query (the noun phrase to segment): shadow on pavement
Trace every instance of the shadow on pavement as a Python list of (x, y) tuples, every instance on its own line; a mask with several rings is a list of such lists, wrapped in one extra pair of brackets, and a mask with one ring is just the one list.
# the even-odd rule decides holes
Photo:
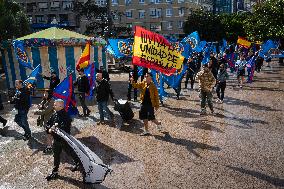
[(224, 133), (223, 131), (218, 128), (211, 125), (207, 123), (206, 124), (207, 120), (196, 120), (198, 121), (191, 122), (187, 122), (187, 125), (194, 128), (206, 130), (219, 132), (220, 133)]
[(225, 103), (231, 105), (237, 105), (250, 108), (257, 110), (275, 111), (279, 111), (281, 110), (274, 109), (270, 107), (265, 106), (258, 104), (249, 102), (249, 101), (237, 99), (232, 97), (226, 97), (226, 99)]
[(269, 183), (274, 185), (278, 187), (284, 187), (284, 179), (272, 177), (270, 176), (257, 171), (251, 170), (246, 169), (232, 166), (225, 166), (228, 167), (230, 169), (246, 174), (250, 175), (258, 179), (260, 179), (268, 182)]
[(122, 127), (121, 126), (121, 131), (129, 132), (131, 133), (138, 134), (143, 132), (143, 122), (141, 120), (133, 119), (127, 122), (129, 124), (127, 125), (124, 123)]
[(200, 116), (200, 111), (195, 110), (191, 109), (175, 108), (173, 107), (165, 106), (164, 110), (169, 113), (175, 116), (180, 117), (189, 118), (187, 117), (194, 118), (199, 118)]
[(156, 139), (172, 143), (178, 145), (185, 146), (188, 150), (189, 151), (193, 154), (198, 157), (202, 157), (193, 149), (203, 149), (216, 151), (220, 151), (221, 149), (220, 147), (212, 146), (202, 143), (192, 141), (184, 139), (180, 139), (172, 137), (169, 133), (165, 133), (165, 136), (153, 135)]
[(63, 181), (73, 185), (79, 188), (84, 189), (109, 189), (109, 188), (102, 185), (96, 184), (86, 184), (82, 181), (77, 180), (70, 177), (62, 176), (60, 175), (58, 178), (58, 179), (63, 180)]
[(135, 161), (133, 159), (127, 156), (108, 146), (100, 142), (97, 138), (93, 136), (89, 136), (89, 137), (78, 138), (78, 139), (99, 157), (103, 160), (104, 163), (109, 165), (112, 164), (118, 164), (123, 163)]

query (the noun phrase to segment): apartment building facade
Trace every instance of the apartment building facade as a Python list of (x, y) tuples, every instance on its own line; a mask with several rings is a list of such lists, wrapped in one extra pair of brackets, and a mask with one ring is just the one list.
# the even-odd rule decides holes
[(75, 0), (21, 0), (17, 0), (18, 3), (23, 7), (27, 14), (32, 27), (35, 31), (38, 30), (50, 27), (54, 25), (69, 29), (74, 30), (79, 27), (79, 22), (77, 15), (73, 12)]

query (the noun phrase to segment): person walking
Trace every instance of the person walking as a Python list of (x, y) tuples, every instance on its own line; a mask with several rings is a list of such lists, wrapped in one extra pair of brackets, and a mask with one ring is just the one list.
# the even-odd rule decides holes
[[(217, 102), (219, 103), (223, 103), (225, 89), (226, 87), (226, 81), (229, 77), (229, 76), (225, 68), (225, 65), (223, 64), (221, 64), (219, 68), (219, 70), (217, 76), (217, 81), (216, 92), (218, 97)], [(220, 93), (221, 90), (221, 95)]]
[[(43, 127), (45, 127), (46, 124), (54, 112), (53, 109), (54, 101), (51, 97), (50, 99), (49, 96), (47, 92), (45, 92), (43, 98), (42, 102), (39, 104), (38, 109), (34, 114), (39, 116), (37, 120), (37, 125)], [(44, 153), (48, 153), (52, 152), (52, 136), (49, 134), (47, 134), (46, 141), (46, 147), (43, 151)]]
[(158, 91), (152, 79), (152, 75), (150, 73), (146, 73), (145, 76), (146, 80), (138, 83), (134, 82), (134, 78), (131, 78), (131, 82), (133, 87), (141, 90), (140, 94), (141, 106), (139, 113), (139, 119), (143, 120), (144, 126), (144, 130), (142, 134), (141, 132), (141, 136), (145, 136), (150, 134), (148, 128), (148, 122), (151, 121), (157, 125), (157, 129), (162, 132), (161, 122), (156, 119), (154, 109), (157, 111), (159, 108), (159, 96)]
[(243, 86), (245, 74), (245, 70), (247, 62), (245, 59), (244, 55), (240, 55), (240, 59), (236, 62), (237, 74), (237, 78), (239, 87), (242, 88)]
[(213, 95), (212, 94), (212, 90), (216, 83), (216, 80), (211, 72), (208, 67), (208, 64), (204, 64), (202, 67), (203, 69), (199, 72), (197, 73), (196, 78), (196, 79), (199, 83), (200, 94), (201, 102), (201, 115), (206, 114), (206, 99), (212, 114), (214, 114), (214, 112), (212, 100)]
[(79, 165), (79, 160), (75, 154), (75, 153), (71, 148), (66, 141), (57, 135), (54, 131), (54, 127), (61, 129), (67, 133), (70, 134), (72, 120), (64, 108), (64, 101), (61, 99), (56, 99), (54, 103), (54, 108), (55, 112), (52, 115), (48, 121), (46, 125), (46, 131), (50, 134), (52, 134), (54, 142), (53, 143), (53, 148), (54, 166), (52, 172), (46, 177), (47, 181), (58, 178), (59, 175), (58, 172), (59, 167), (60, 163), (60, 158), (62, 151), (63, 150), (73, 158), (74, 163), (75, 163), (73, 168), (72, 171), (76, 171), (78, 169)]
[(190, 78), (191, 89), (193, 89), (194, 84), (195, 80), (195, 76), (197, 69), (197, 63), (191, 58), (189, 58), (187, 62), (188, 65), (186, 66), (188, 66), (186, 74), (185, 87), (186, 90), (187, 88), (187, 86)]
[(85, 94), (90, 92), (90, 86), (88, 78), (84, 73), (84, 69), (83, 68), (79, 70), (79, 76), (74, 84), (74, 86), (78, 86), (79, 99), (83, 110), (83, 116), (89, 116), (91, 111), (88, 108), (85, 102)]
[(21, 80), (16, 80), (15, 82), (16, 92), (15, 96), (14, 96), (10, 102), (10, 103), (15, 104), (14, 106), (17, 111), (17, 114), (15, 115), (15, 119), (14, 119), (17, 124), (24, 129), (25, 134), (22, 136), (24, 136), (24, 140), (29, 140), (31, 136), (31, 131), (29, 126), (28, 119), (27, 115), (31, 105), (30, 91), (23, 85), (23, 81)]
[[(129, 77), (128, 90), (127, 97), (128, 101), (131, 101), (131, 93), (133, 87), (132, 86), (130, 79), (133, 78), (136, 83), (138, 80), (138, 68), (137, 66), (132, 64), (133, 65), (130, 65)], [(137, 101), (137, 89), (135, 88), (133, 89), (134, 91), (134, 101)]]
[(104, 77), (103, 79), (102, 73), (98, 73), (96, 74), (96, 78), (97, 84), (95, 89), (96, 95), (96, 99), (98, 106), (100, 117), (100, 122), (99, 120), (98, 124), (105, 124), (104, 118), (106, 113), (112, 122), (113, 121), (114, 115), (109, 109), (108, 106), (107, 108), (109, 96), (111, 96), (112, 101), (114, 99), (114, 95), (109, 83)]
[(42, 78), (50, 81), (49, 92), (49, 97), (50, 99), (53, 95), (53, 91), (56, 86), (60, 83), (60, 80), (55, 71), (52, 71), (51, 74), (51, 76), (49, 77), (42, 75)]

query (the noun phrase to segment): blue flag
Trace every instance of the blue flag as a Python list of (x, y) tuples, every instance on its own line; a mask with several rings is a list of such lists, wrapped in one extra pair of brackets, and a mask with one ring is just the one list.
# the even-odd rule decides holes
[(204, 51), (204, 57), (201, 63), (203, 64), (201, 65), (208, 64), (210, 60), (210, 54), (211, 46), (213, 45), (210, 45), (206, 47)]
[(153, 77), (152, 78), (152, 79), (158, 90), (160, 100), (161, 99), (164, 99), (162, 98), (168, 95), (165, 91), (164, 88), (164, 81), (161, 73), (160, 72), (155, 70), (151, 70), (151, 73)]
[(227, 48), (227, 41), (224, 39), (222, 39), (221, 49), (220, 50), (222, 54), (224, 53)]
[(273, 48), (277, 48), (277, 44), (271, 40), (267, 40), (264, 44), (261, 45), (261, 49), (259, 55), (264, 58), (264, 55), (267, 55), (268, 51)]
[(112, 51), (110, 50), (116, 58), (131, 57), (133, 53), (133, 40), (127, 39), (109, 39), (108, 42), (109, 46), (111, 47)]
[(24, 44), (23, 41), (19, 41), (15, 40), (13, 42), (14, 51), (16, 55), (16, 59), (17, 58), (19, 63), (25, 67), (30, 68), (28, 69), (33, 69), (33, 67), (30, 61), (24, 48)]
[(42, 68), (40, 64), (34, 69), (33, 70), (29, 76), (24, 82), (25, 83), (29, 83), (33, 85), (37, 81), (39, 74), (40, 73), (42, 72)]
[(196, 50), (198, 47), (200, 42), (200, 38), (198, 32), (196, 31), (192, 33), (183, 39), (181, 42), (182, 43), (185, 45), (185, 44), (189, 44), (190, 45), (192, 50), (196, 51)]
[(172, 76), (167, 76), (163, 74), (162, 75), (163, 81), (167, 83), (170, 87), (174, 88), (178, 88), (179, 84), (183, 77), (186, 72), (186, 71), (188, 67), (186, 64), (183, 64), (183, 68), (181, 72), (176, 74), (170, 75)]
[(205, 41), (200, 41), (199, 45), (196, 49), (195, 51), (200, 53), (200, 51), (201, 53), (207, 44), (207, 42)]
[(91, 64), (86, 68), (84, 70), (85, 75), (88, 77), (90, 88), (90, 90), (87, 96), (90, 99), (92, 99), (94, 94), (93, 94), (94, 92), (96, 80), (96, 77), (95, 64), (93, 63)]
[(143, 74), (144, 67), (138, 66), (138, 77), (141, 77)]
[(73, 88), (73, 84), (72, 75), (70, 74), (54, 89), (53, 94), (53, 98), (56, 99), (62, 99), (64, 102), (65, 110), (69, 115), (70, 116), (74, 116), (78, 114), (78, 110), (76, 106), (75, 93), (74, 95)]

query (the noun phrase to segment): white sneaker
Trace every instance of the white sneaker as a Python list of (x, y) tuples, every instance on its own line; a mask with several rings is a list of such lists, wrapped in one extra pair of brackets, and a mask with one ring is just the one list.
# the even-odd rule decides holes
[(162, 126), (160, 125), (158, 125), (156, 126), (158, 131), (161, 132), (162, 130)]
[(218, 99), (217, 98), (216, 103), (220, 103), (220, 99)]

